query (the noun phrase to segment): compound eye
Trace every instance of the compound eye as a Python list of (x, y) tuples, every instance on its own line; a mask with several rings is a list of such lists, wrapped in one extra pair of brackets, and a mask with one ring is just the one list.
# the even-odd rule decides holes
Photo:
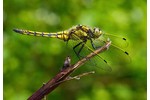
[(98, 28), (94, 28), (94, 32), (97, 33), (101, 32), (100, 31), (100, 29)]

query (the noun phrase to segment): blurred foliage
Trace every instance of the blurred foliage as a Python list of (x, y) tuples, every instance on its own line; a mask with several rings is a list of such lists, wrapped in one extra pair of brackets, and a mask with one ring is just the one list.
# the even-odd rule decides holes
[[(96, 74), (90, 75), (85, 77), (78, 81), (74, 80), (63, 84), (50, 94), (48, 96), (49, 99), (58, 100), (126, 100), (146, 100), (147, 81), (146, 78), (146, 54), (147, 56), (146, 49), (147, 51), (146, 42), (146, 0), (102, 0), (53, 0), (42, 1), (38, 0), (4, 0), (4, 14), (3, 12), (4, 20), (3, 18), (4, 26), (4, 52), (3, 56), (4, 62), (4, 67), (3, 71), (4, 79), (4, 100), (25, 100), (34, 92), (40, 87), (41, 87), (43, 82), (46, 82), (54, 76), (60, 70), (64, 60), (67, 55), (67, 52), (71, 52), (73, 50), (66, 49), (66, 43), (60, 40), (40, 37), (36, 37), (21, 35), (17, 34), (12, 31), (13, 28), (19, 28), (40, 31), (55, 32), (70, 28), (74, 25), (81, 24), (87, 25), (93, 27), (100, 27), (104, 31), (112, 34), (114, 33), (122, 36), (126, 36), (129, 42), (128, 51), (132, 60), (131, 63), (126, 64), (122, 63), (125, 62), (120, 58), (112, 59), (112, 63), (114, 60), (117, 64), (117, 66), (112, 66), (112, 72), (104, 71), (100, 69), (90, 68), (90, 70), (96, 70)], [(88, 68), (85, 66), (76, 71), (78, 74), (89, 70)], [(119, 53), (113, 53), (114, 58)]]

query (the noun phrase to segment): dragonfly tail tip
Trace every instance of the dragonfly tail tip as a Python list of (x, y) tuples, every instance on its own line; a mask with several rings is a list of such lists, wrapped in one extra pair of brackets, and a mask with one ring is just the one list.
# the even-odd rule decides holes
[(18, 29), (14, 28), (13, 31), (17, 33), (22, 33), (22, 31)]

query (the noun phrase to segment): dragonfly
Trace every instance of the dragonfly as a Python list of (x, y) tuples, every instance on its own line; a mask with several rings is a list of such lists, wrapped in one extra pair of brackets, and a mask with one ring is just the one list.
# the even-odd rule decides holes
[[(83, 56), (81, 55), (80, 54), (85, 46), (88, 50), (93, 51), (93, 49), (96, 49), (101, 47), (100, 45), (96, 46), (94, 42), (94, 40), (95, 40), (99, 38), (103, 36), (101, 35), (105, 35), (117, 37), (119, 36), (112, 35), (104, 32), (99, 28), (96, 27), (92, 28), (85, 25), (79, 25), (81, 24), (74, 26), (66, 30), (57, 32), (40, 32), (27, 30), (21, 29), (13, 29), (14, 32), (25, 35), (36, 36), (46, 37), (53, 38), (57, 38), (62, 40), (68, 43), (68, 41), (72, 40), (74, 41), (78, 41), (78, 43), (77, 44), (73, 46), (73, 50), (79, 59)], [(126, 51), (125, 51), (117, 46), (116, 46), (112, 44), (111, 45), (120, 50), (127, 55), (128, 55), (130, 54)], [(105, 64), (106, 63), (107, 65), (107, 61), (100, 56), (98, 55), (97, 54), (98, 58), (99, 58), (103, 60)], [(87, 41), (89, 41), (92, 47), (92, 49), (88, 46), (86, 45)], [(106, 40), (100, 39), (99, 43), (106, 43)], [(124, 41), (126, 41), (126, 38), (118, 37), (120, 38)], [(108, 70), (112, 70), (111, 69), (108, 64), (107, 68)], [(111, 41), (109, 40), (107, 39), (107, 41)], [(75, 49), (79, 48), (78, 49), (78, 50)]]

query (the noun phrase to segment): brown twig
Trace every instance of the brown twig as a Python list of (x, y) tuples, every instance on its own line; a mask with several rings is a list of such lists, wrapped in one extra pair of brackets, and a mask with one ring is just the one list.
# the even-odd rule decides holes
[[(67, 81), (67, 79), (71, 76), (69, 76), (71, 73), (82, 65), (93, 57), (102, 52), (108, 49), (111, 43), (111, 41), (107, 41), (105, 45), (98, 49), (93, 52), (92, 52), (88, 55), (82, 59), (78, 61), (78, 62), (73, 65), (70, 64), (70, 60), (72, 60), (68, 57), (67, 57), (64, 63), (64, 67), (63, 68), (54, 78), (50, 80), (38, 90), (31, 96), (27, 99), (30, 100), (41, 100), (43, 97), (51, 92), (61, 84), (62, 82)], [(80, 78), (83, 75), (79, 75)], [(87, 74), (82, 74), (85, 75)]]

